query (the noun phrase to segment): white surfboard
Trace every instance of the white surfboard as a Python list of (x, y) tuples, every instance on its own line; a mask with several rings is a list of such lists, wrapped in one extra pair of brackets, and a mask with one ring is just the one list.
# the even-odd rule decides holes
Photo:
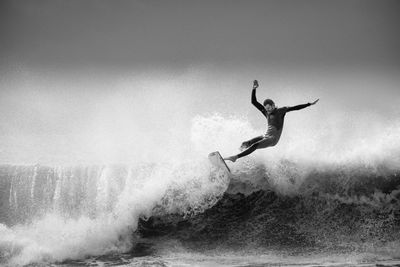
[(216, 151), (209, 154), (208, 157), (210, 161), (215, 167), (220, 168), (229, 172), (230, 174), (230, 170), (229, 168), (222, 157), (218, 151)]

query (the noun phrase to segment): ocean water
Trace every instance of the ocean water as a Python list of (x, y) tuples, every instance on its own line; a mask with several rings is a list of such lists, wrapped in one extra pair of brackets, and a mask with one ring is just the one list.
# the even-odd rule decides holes
[[(5, 266), (396, 266), (400, 264), (400, 140), (400, 127), (395, 123), (376, 129), (365, 121), (360, 124), (342, 128), (340, 132), (330, 129), (322, 122), (318, 129), (300, 129), (295, 136), (286, 134), (295, 128), (285, 129), (281, 141), (276, 147), (258, 151), (234, 164), (229, 163), (231, 174), (212, 168), (206, 155), (217, 148), (224, 154), (235, 153), (242, 140), (257, 134), (246, 119), (216, 115), (194, 117), (189, 132), (188, 153), (170, 153), (168, 158), (153, 160), (140, 160), (126, 164), (86, 164), (82, 165), (44, 164), (4, 164), (0, 166), (0, 265)], [(153, 153), (165, 153), (155, 147)], [(304, 122), (292, 123), (293, 128)]]

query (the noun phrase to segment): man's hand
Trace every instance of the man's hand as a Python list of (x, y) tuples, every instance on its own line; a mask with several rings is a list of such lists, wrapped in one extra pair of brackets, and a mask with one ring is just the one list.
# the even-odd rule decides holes
[(312, 105), (316, 104), (319, 100), (319, 99), (318, 99), (313, 102), (309, 104)]
[(258, 81), (256, 80), (254, 80), (253, 85), (253, 89), (255, 89), (259, 87)]

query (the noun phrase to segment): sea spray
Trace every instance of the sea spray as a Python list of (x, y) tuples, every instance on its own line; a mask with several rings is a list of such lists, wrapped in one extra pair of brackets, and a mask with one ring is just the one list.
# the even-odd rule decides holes
[[(341, 179), (352, 181), (353, 176), (358, 177), (369, 174), (380, 175), (384, 176), (400, 169), (400, 124), (396, 122), (390, 122), (382, 118), (375, 118), (380, 123), (372, 124), (366, 114), (337, 112), (332, 120), (320, 118), (318, 114), (306, 114), (307, 109), (287, 114), (281, 139), (276, 146), (258, 150), (230, 165), (233, 171), (232, 179), (252, 183), (260, 177), (267, 178), (269, 182), (278, 192), (296, 195), (304, 180), (314, 172), (328, 172), (341, 173)], [(239, 153), (238, 146), (244, 141), (264, 133), (265, 129), (254, 129), (245, 118), (231, 116), (226, 118), (218, 114), (207, 116), (197, 116), (192, 121), (192, 139), (195, 149), (203, 153), (212, 150), (219, 150), (223, 156), (233, 155)], [(261, 171), (264, 173), (257, 175), (253, 175)], [(259, 185), (266, 182), (259, 180)], [(259, 169), (263, 165), (263, 170)]]
[[(48, 196), (38, 188), (41, 183), (47, 185), (47, 191), (53, 191), (50, 205), (40, 206), (32, 202), (30, 195), (20, 203), (38, 209), (24, 214), (28, 217), (17, 220), (25, 215), (18, 213), (19, 206), (13, 205), (13, 210), (2, 210), (6, 214), (14, 212), (19, 215), (8, 223), (14, 226), (8, 227), (2, 224), (0, 244), (3, 261), (13, 264), (23, 265), (31, 262), (50, 261), (50, 262), (81, 258), (92, 255), (101, 255), (113, 252), (123, 252), (131, 248), (134, 241), (132, 234), (140, 217), (150, 217), (152, 213), (161, 210), (192, 214), (208, 208), (216, 202), (226, 189), (229, 181), (226, 176), (215, 179), (211, 167), (206, 158), (201, 162), (165, 163), (146, 165), (139, 164), (131, 167), (121, 166), (100, 166), (53, 168), (42, 166), (24, 167), (20, 169), (14, 169), (13, 175), (5, 174), (9, 176), (23, 177), (28, 172), (26, 179), (32, 183), (27, 187), (35, 193), (37, 203), (44, 203)], [(11, 180), (8, 189), (2, 189), (22, 199), (24, 191), (16, 191), (15, 181)], [(38, 171), (34, 181), (28, 179), (34, 168)], [(46, 184), (49, 180), (49, 172), (53, 175), (51, 184)], [(15, 201), (12, 197), (10, 205)]]
[[(291, 197), (306, 197), (298, 203), (308, 203), (309, 197), (321, 193), (329, 194), (328, 203), (343, 203), (347, 205), (349, 201), (357, 205), (365, 205), (354, 200), (363, 199), (362, 194), (369, 196), (376, 189), (384, 194), (391, 194), (398, 185), (383, 181), (378, 177), (387, 177), (395, 175), (400, 144), (397, 138), (400, 127), (381, 128), (379, 132), (370, 125), (362, 131), (345, 135), (336, 131), (315, 131), (315, 124), (307, 120), (299, 121), (290, 121), (289, 113), (281, 141), (277, 146), (257, 151), (233, 164), (229, 163), (232, 170), (231, 177), (215, 177), (206, 157), (209, 152), (219, 150), (224, 156), (236, 153), (241, 142), (263, 133), (264, 129), (253, 129), (247, 119), (231, 116), (227, 118), (221, 115), (197, 116), (193, 118), (190, 133), (190, 143), (181, 143), (187, 152), (183, 153), (178, 149), (154, 148), (154, 153), (162, 154), (164, 160), (140, 161), (130, 165), (102, 165), (58, 166), (52, 167), (39, 165), (29, 166), (5, 165), (1, 167), (0, 187), (2, 200), (0, 217), (2, 222), (0, 244), (2, 261), (11, 264), (22, 264), (45, 261), (52, 262), (129, 250), (136, 240), (132, 235), (140, 218), (147, 219), (155, 215), (177, 214), (186, 218), (196, 218), (218, 204), (225, 191), (233, 193), (245, 193), (250, 196), (260, 190), (271, 190), (284, 198), (276, 206), (284, 214), (287, 207), (297, 202)], [(254, 233), (263, 233), (263, 218), (274, 218), (274, 213), (262, 214), (269, 206), (259, 207), (256, 202), (255, 206), (259, 212), (252, 225), (257, 229)], [(310, 236), (318, 236), (318, 232), (311, 232), (314, 226), (321, 225), (323, 215), (318, 222), (301, 217), (306, 223), (297, 227), (305, 232), (310, 231)], [(320, 129), (329, 129), (331, 121), (321, 121)], [(303, 210), (294, 207), (290, 214), (299, 216)], [(241, 241), (246, 240), (246, 235), (236, 228), (235, 233), (241, 236)], [(317, 199), (322, 210), (326, 209), (324, 200)], [(265, 236), (260, 243), (273, 242)], [(369, 140), (366, 146), (360, 146), (362, 140)], [(320, 210), (307, 210), (316, 216)], [(294, 225), (288, 228), (292, 234), (296, 229)], [(393, 193), (391, 201), (399, 196)], [(368, 219), (374, 222), (373, 213)], [(328, 211), (333, 217), (335, 211)], [(276, 235), (277, 241), (283, 235)], [(359, 191), (360, 197), (354, 196)]]

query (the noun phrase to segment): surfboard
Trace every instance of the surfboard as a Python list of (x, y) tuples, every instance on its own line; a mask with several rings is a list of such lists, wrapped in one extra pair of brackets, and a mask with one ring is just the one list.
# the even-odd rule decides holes
[(214, 151), (216, 152), (211, 152), (208, 156), (208, 157), (210, 161), (215, 167), (223, 169), (229, 172), (230, 174), (230, 170), (229, 168), (222, 157), (218, 151)]

